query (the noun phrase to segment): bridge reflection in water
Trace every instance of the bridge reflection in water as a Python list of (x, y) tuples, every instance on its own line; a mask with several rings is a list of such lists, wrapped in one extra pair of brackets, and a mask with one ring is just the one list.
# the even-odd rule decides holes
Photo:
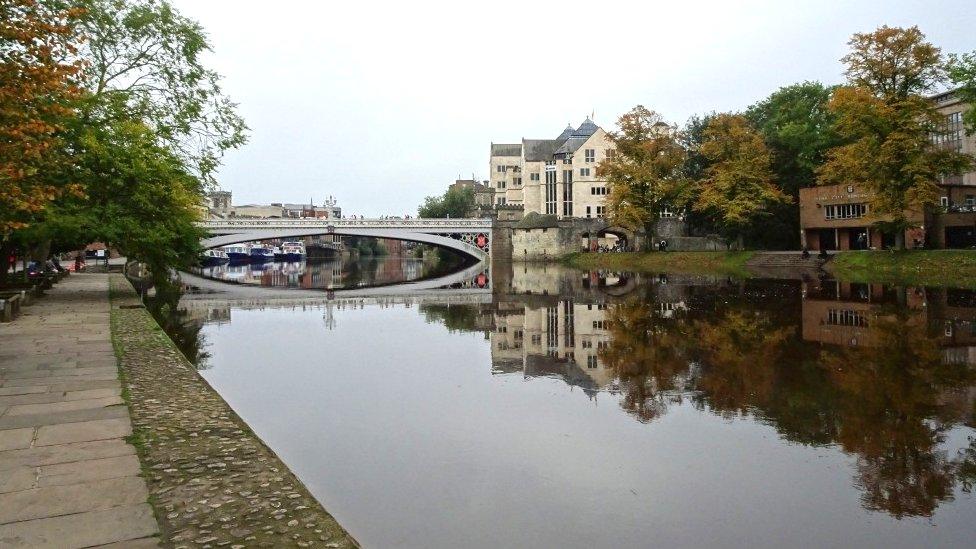
[[(253, 386), (287, 384), (300, 408), (303, 389), (256, 366), (235, 361), (246, 330), (280, 321), (299, 327), (301, 315), (316, 317), (324, 346), (295, 341), (306, 353), (329, 352), (314, 362), (327, 388), (345, 379), (379, 397), (396, 395), (399, 413), (417, 421), (424, 435), (406, 441), (388, 429), (411, 429), (401, 421), (370, 412), (331, 389), (322, 422), (328, 436), (375, 445), (376, 467), (355, 461), (356, 452), (330, 451), (327, 464), (296, 450), (305, 443), (276, 435), (312, 473), (307, 480), (352, 519), (351, 530), (374, 545), (392, 544), (388, 528), (421, 519), (411, 509), (441, 508), (446, 490), (475, 501), (491, 486), (492, 506), (473, 515), (448, 513), (444, 520), (427, 516), (426, 528), (449, 542), (477, 546), (474, 535), (508, 546), (524, 545), (531, 530), (536, 544), (549, 546), (634, 545), (665, 538), (679, 545), (802, 545), (805, 532), (823, 532), (825, 546), (870, 537), (889, 546), (966, 544), (976, 515), (971, 489), (976, 479), (976, 293), (967, 290), (896, 287), (828, 281), (738, 280), (721, 277), (582, 272), (550, 265), (492, 265), (491, 290), (342, 296), (316, 301), (272, 297), (228, 302), (203, 295), (184, 300), (182, 308), (213, 347), (208, 378), (254, 413), (290, 416), (287, 403), (266, 399), (228, 376), (245, 376)], [(498, 523), (513, 509), (530, 517), (551, 516), (563, 526), (555, 530), (507, 529), (499, 534), (481, 525)], [(367, 333), (357, 327), (366, 319), (386, 335), (369, 340), (373, 351), (345, 349)], [(732, 498), (749, 510), (741, 528), (724, 521)], [(682, 510), (690, 507), (702, 524), (723, 525), (703, 531), (681, 527)], [(402, 471), (413, 479), (410, 490), (401, 493), (384, 468)], [(515, 463), (549, 461), (543, 482)], [(485, 455), (465, 450), (474, 440), (460, 434), (470, 429), (492, 450)], [(439, 333), (406, 321), (411, 308), (429, 325), (447, 328)], [(337, 473), (357, 478), (356, 491), (333, 479)], [(434, 401), (444, 407), (444, 417), (421, 413)], [(621, 495), (611, 490), (621, 470), (628, 472)], [(379, 511), (368, 503), (381, 495), (392, 504)], [(586, 507), (595, 490), (601, 494), (599, 510)], [(354, 374), (332, 361), (357, 361)], [(578, 490), (579, 478), (560, 471), (597, 479)], [(311, 366), (294, 366), (306, 385)], [(356, 427), (341, 427), (347, 406)], [(581, 525), (602, 523), (598, 537)], [(430, 346), (451, 349), (441, 361)], [(641, 427), (639, 432), (620, 424), (619, 417)], [(438, 456), (436, 469), (428, 469), (431, 452)], [(926, 521), (883, 520), (927, 517)]]

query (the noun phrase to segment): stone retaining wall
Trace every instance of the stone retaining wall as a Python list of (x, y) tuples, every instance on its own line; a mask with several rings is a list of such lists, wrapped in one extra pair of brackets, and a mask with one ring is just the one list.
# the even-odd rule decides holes
[(120, 275), (112, 275), (112, 336), (123, 377), (123, 384), (132, 418), (133, 436), (151, 494), (150, 498), (162, 530), (162, 542), (171, 547), (357, 547), (357, 543), (318, 502), (288, 468), (244, 423), (188, 362), (141, 304), (130, 284)]

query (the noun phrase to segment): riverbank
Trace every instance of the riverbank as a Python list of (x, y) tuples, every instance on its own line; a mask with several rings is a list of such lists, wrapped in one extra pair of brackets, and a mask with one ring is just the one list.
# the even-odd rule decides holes
[[(908, 250), (904, 251), (849, 251), (836, 253), (823, 267), (826, 272), (842, 281), (865, 282), (923, 286), (945, 286), (967, 288), (976, 288), (976, 251), (962, 250)], [(638, 272), (670, 272), (694, 274), (720, 274), (746, 277), (757, 276), (750, 272), (746, 264), (757, 252), (660, 252), (595, 254), (589, 253), (571, 254), (561, 259), (566, 265), (581, 269), (603, 269)]]
[(890, 283), (900, 285), (947, 286), (965, 288), (976, 288), (976, 251), (962, 250), (907, 250), (898, 252), (882, 251), (852, 251), (837, 253), (833, 260), (825, 264), (825, 270), (841, 280), (856, 282)]
[(671, 272), (691, 274), (721, 274), (745, 277), (751, 276), (744, 264), (755, 254), (749, 250), (742, 252), (634, 252), (612, 253), (576, 253), (565, 256), (560, 260), (567, 265), (581, 269), (604, 269), (620, 271), (645, 272)]
[(234, 547), (268, 546), (281, 547), (357, 547), (356, 542), (319, 503), (287, 467), (203, 379), (144, 308), (131, 285), (120, 275), (110, 276), (112, 340), (123, 378), (123, 396), (131, 412), (133, 433), (130, 439), (136, 446), (164, 543), (169, 546)]

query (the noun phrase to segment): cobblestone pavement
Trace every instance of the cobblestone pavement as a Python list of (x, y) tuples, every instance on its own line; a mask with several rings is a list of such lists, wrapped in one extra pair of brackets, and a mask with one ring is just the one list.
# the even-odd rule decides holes
[(140, 304), (136, 294), (121, 275), (112, 275), (113, 333), (130, 401), (135, 437), (162, 531), (163, 544), (175, 547), (356, 547), (356, 543), (336, 522), (269, 448), (261, 441), (202, 378)]
[(0, 547), (157, 547), (158, 526), (148, 501), (149, 496), (134, 446), (124, 440), (132, 432), (129, 413), (121, 397), (121, 386), (110, 334), (109, 275), (99, 274), (73, 274), (58, 284), (12, 323), (0, 324)]

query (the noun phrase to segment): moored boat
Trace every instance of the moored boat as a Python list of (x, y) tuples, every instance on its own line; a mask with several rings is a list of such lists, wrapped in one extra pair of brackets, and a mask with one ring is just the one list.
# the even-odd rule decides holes
[(206, 267), (221, 265), (229, 262), (231, 260), (225, 251), (218, 249), (209, 249), (204, 251), (201, 257), (201, 264)]
[(274, 260), (274, 252), (273, 247), (262, 244), (254, 244), (250, 250), (250, 258), (252, 262), (262, 262)]
[(231, 261), (238, 261), (249, 260), (250, 256), (250, 252), (249, 247), (245, 244), (235, 244), (233, 245), (224, 246), (223, 250), (227, 255)]
[(304, 243), (300, 241), (287, 241), (282, 244), (282, 248), (283, 260), (291, 262), (301, 261), (305, 259), (306, 252), (305, 251)]

